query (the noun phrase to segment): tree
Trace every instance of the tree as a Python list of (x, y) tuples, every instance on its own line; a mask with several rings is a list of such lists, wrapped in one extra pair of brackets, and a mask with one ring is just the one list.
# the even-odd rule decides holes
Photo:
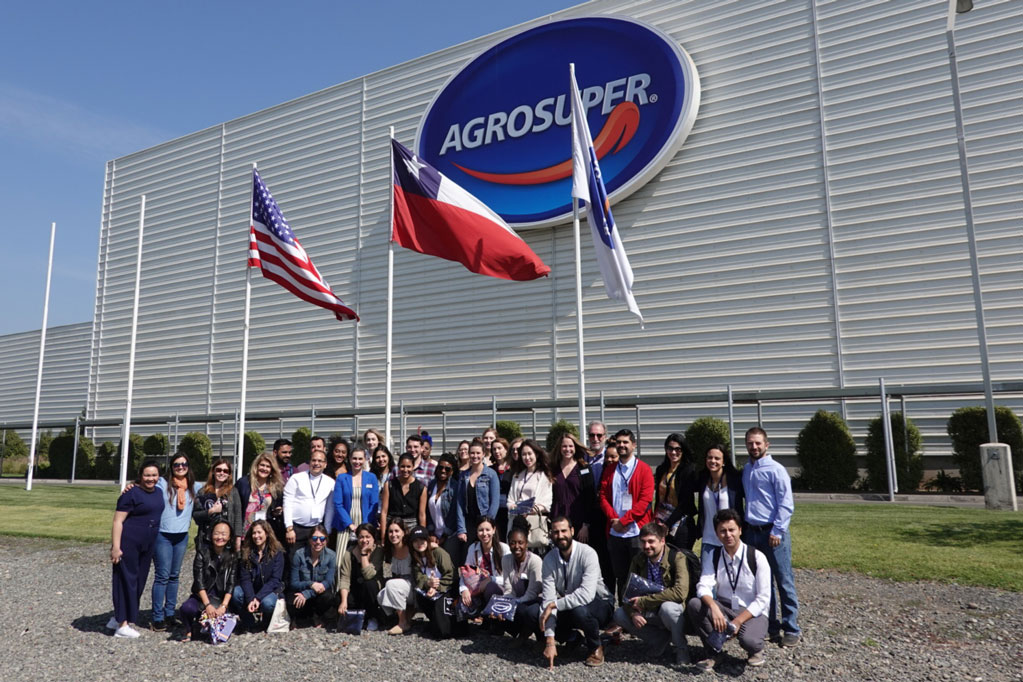
[[(892, 412), (890, 420), (895, 458), (898, 487), (901, 492), (912, 492), (919, 488), (923, 475), (923, 458), (921, 452), (922, 437), (919, 430), (911, 420), (907, 419), (904, 426), (904, 415), (900, 412)], [(868, 474), (867, 483), (871, 490), (888, 490), (886, 446), (884, 439), (883, 416), (879, 415), (869, 422), (865, 445), (867, 450), (866, 461)], [(909, 447), (906, 446), (906, 432), (909, 436)]]
[(2, 464), (4, 459), (23, 458), (27, 461), (28, 453), (28, 447), (16, 432), (12, 430), (2, 430), (0, 433), (0, 443), (3, 443), (0, 447), (0, 470), (2, 470)]
[[(141, 435), (132, 432), (129, 436), (128, 454), (129, 454), (127, 474), (129, 481), (137, 475), (138, 470), (145, 458), (144, 447), (144, 441)], [(115, 477), (119, 478), (120, 474), (121, 452), (121, 445), (119, 441), (118, 448), (118, 454), (116, 460), (116, 472)]]
[(580, 433), (577, 427), (569, 421), (562, 419), (552, 423), (546, 438), (545, 447), (547, 452), (551, 453), (565, 434), (569, 433), (579, 439)]
[(243, 463), (241, 472), (239, 472), (239, 476), (243, 473), (247, 471), (257, 455), (261, 454), (265, 450), (266, 444), (262, 436), (256, 431), (246, 431), (244, 435), (243, 450)]
[[(989, 442), (986, 408), (982, 407), (965, 407), (955, 410), (947, 422), (947, 432), (953, 444), (953, 460), (959, 468), (963, 486), (967, 490), (983, 490), (983, 486), (980, 453), (980, 445)], [(1023, 470), (1023, 426), (1017, 416), (1008, 407), (1000, 406), (995, 409), (997, 434), (999, 442), (1010, 445), (1013, 459), (1013, 468), (1018, 481)]]
[(94, 478), (101, 480), (115, 480), (119, 475), (119, 468), (118, 445), (110, 441), (104, 441), (97, 450), (94, 466)]
[(522, 431), (521, 426), (518, 422), (507, 420), (498, 420), (495, 427), (499, 437), (504, 438), (510, 442), (518, 438), (522, 438), (524, 435)]
[(291, 439), (293, 448), (292, 453), (291, 464), (297, 467), (298, 465), (309, 461), (310, 453), (310, 442), (312, 435), (311, 430), (307, 427), (301, 427), (292, 434)]
[(170, 444), (167, 435), (161, 432), (151, 434), (143, 441), (143, 452), (147, 458), (152, 458), (161, 460), (170, 454)]
[(731, 448), (730, 435), (728, 423), (713, 417), (704, 417), (695, 419), (683, 435), (686, 443), (692, 450), (699, 466), (701, 466), (707, 450), (716, 445), (725, 446), (724, 454), (726, 458), (731, 456)]
[(202, 432), (195, 431), (185, 434), (179, 442), (178, 451), (184, 453), (189, 459), (196, 480), (205, 480), (208, 474), (213, 454), (213, 447), (207, 435)]
[(74, 427), (68, 427), (51, 442), (49, 449), (49, 474), (51, 478), (71, 479), (71, 471), (73, 462), (75, 464), (75, 478), (89, 478), (92, 474), (95, 457), (95, 446), (91, 439), (81, 436), (79, 438), (77, 458), (73, 456), (75, 435)]
[(822, 410), (817, 411), (800, 432), (796, 442), (796, 454), (802, 468), (800, 479), (805, 487), (810, 490), (841, 491), (851, 489), (859, 476), (855, 458), (856, 448), (855, 442), (846, 424), (840, 415)]

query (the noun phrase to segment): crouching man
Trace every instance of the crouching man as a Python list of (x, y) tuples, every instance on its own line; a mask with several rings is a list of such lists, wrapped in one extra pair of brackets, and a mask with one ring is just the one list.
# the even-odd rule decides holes
[(763, 648), (768, 626), (767, 610), (771, 595), (771, 577), (770, 566), (764, 554), (741, 542), (741, 517), (734, 509), (723, 509), (714, 516), (715, 531), (723, 547), (704, 554), (701, 575), (697, 588), (697, 596), (689, 601), (687, 614), (711, 655), (697, 664), (702, 670), (711, 671), (724, 657), (722, 648), (727, 639), (737, 638), (741, 647), (748, 653), (747, 665), (756, 667), (764, 664)]
[(644, 640), (657, 655), (663, 654), (669, 643), (674, 644), (676, 664), (688, 664), (690, 660), (684, 634), (685, 621), (683, 617), (689, 581), (689, 576), (685, 556), (682, 552), (669, 548), (666, 543), (667, 527), (657, 522), (650, 522), (640, 529), (641, 550), (631, 561), (630, 572), (653, 583), (663, 586), (663, 590), (649, 595), (631, 598), (615, 611), (614, 618), (616, 623), (631, 634)]

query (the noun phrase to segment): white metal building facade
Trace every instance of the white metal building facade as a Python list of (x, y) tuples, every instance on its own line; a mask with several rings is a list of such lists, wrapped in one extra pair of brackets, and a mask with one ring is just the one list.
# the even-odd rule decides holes
[[(981, 377), (953, 112), (943, 0), (859, 3), (819, 0), (597, 0), (552, 17), (617, 14), (649, 23), (680, 42), (701, 73), (702, 102), (693, 131), (680, 152), (651, 182), (613, 208), (636, 278), (635, 292), (647, 327), (607, 300), (591, 252), (583, 255), (588, 389), (610, 395), (677, 393), (735, 389), (873, 386), (881, 376), (892, 382), (979, 381)], [(87, 417), (115, 417), (124, 412), (139, 195), (147, 195), (134, 407), (135, 415), (229, 412), (238, 407), (250, 168), (254, 161), (289, 221), (337, 294), (363, 317), (359, 325), (342, 324), (257, 275), (253, 288), (248, 405), (251, 410), (382, 406), (384, 389), (386, 251), (389, 228), (388, 126), (409, 147), (426, 105), (452, 74), (487, 47), (546, 16), (107, 163), (88, 382)], [(452, 263), (409, 252), (396, 253), (394, 396), (409, 402), (568, 397), (576, 393), (574, 292), (571, 224), (522, 233), (553, 274), (534, 282), (506, 282), (471, 274)], [(992, 373), (996, 381), (1023, 379), (1023, 2), (988, 0), (958, 20), (960, 70)], [(703, 414), (722, 415), (723, 405), (643, 411), (643, 433), (649, 453), (665, 433)], [(928, 451), (942, 452), (944, 420), (963, 400), (920, 400), (911, 413), (928, 435)], [(802, 404), (766, 407), (765, 424), (779, 445), (790, 440), (816, 407)], [(876, 404), (846, 406), (856, 429), (880, 410)], [(633, 424), (631, 413), (608, 416), (612, 426)], [(754, 413), (744, 408), (738, 423), (749, 424)], [(473, 419), (472, 432), (490, 420)]]

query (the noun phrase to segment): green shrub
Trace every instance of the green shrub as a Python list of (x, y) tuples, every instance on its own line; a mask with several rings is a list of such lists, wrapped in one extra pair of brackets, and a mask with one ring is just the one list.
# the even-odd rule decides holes
[(564, 434), (570, 433), (578, 439), (580, 435), (578, 428), (573, 424), (566, 420), (562, 419), (552, 423), (547, 435), (545, 443), (545, 450), (549, 453), (553, 450)]
[(142, 449), (146, 458), (153, 458), (161, 461), (170, 454), (170, 443), (167, 435), (161, 432), (157, 432), (145, 438)]
[(214, 448), (206, 433), (196, 431), (185, 434), (179, 442), (178, 451), (188, 456), (196, 481), (203, 480), (207, 478)]
[(312, 435), (311, 430), (307, 427), (301, 427), (292, 434), (291, 439), (293, 448), (292, 453), (291, 464), (296, 467), (301, 464), (309, 461), (310, 453), (310, 442)]
[[(959, 468), (963, 486), (967, 490), (983, 490), (979, 445), (989, 442), (986, 407), (965, 407), (955, 410), (947, 422), (947, 432), (952, 442), (953, 450), (952, 459)], [(1023, 426), (1017, 416), (1008, 407), (998, 406), (995, 411), (997, 433), (999, 442), (1010, 445), (1013, 458), (1013, 467), (1018, 481), (1023, 470)]]
[[(141, 435), (134, 433), (129, 433), (129, 449), (128, 469), (127, 474), (128, 480), (132, 480), (137, 476), (138, 470), (144, 460), (146, 459), (144, 451), (144, 441)], [(116, 459), (116, 471), (115, 478), (119, 478), (120, 474), (120, 440), (118, 446), (118, 455)], [(164, 474), (163, 469), (161, 464), (161, 474)]]
[(93, 474), (95, 479), (102, 480), (113, 480), (118, 478), (119, 474), (119, 468), (118, 445), (110, 441), (105, 441), (97, 448)]
[[(907, 493), (915, 491), (919, 488), (923, 475), (923, 458), (921, 452), (922, 438), (920, 432), (911, 419), (906, 420), (904, 429), (904, 418), (902, 412), (892, 412), (890, 418), (899, 491)], [(888, 485), (885, 441), (884, 440), (883, 417), (879, 415), (869, 422), (865, 444), (866, 448), (867, 484), (870, 489), (887, 491)], [(906, 447), (906, 435), (908, 431), (909, 447)]]
[(243, 461), (242, 472), (247, 471), (254, 460), (256, 456), (264, 452), (266, 445), (264, 438), (256, 431), (246, 431), (244, 435), (243, 448)]
[(839, 414), (828, 412), (821, 409), (810, 419), (797, 436), (796, 452), (801, 468), (800, 480), (803, 486), (810, 490), (842, 491), (851, 489), (858, 477), (857, 467), (855, 457), (856, 447), (855, 442), (845, 422)]
[(73, 456), (75, 434), (74, 427), (68, 427), (51, 442), (49, 450), (49, 475), (54, 478), (70, 479), (72, 466), (74, 460), (76, 478), (91, 478), (95, 457), (95, 447), (91, 439), (81, 436), (79, 438), (77, 458)]
[(518, 438), (524, 437), (521, 426), (518, 422), (509, 420), (500, 420), (496, 422), (496, 429), (499, 437), (504, 438), (510, 442)]
[(731, 456), (732, 445), (730, 441), (729, 427), (727, 422), (713, 417), (704, 417), (695, 419), (683, 435), (687, 444), (692, 450), (698, 463), (702, 464), (707, 450), (714, 445), (722, 445), (726, 448), (724, 453), (727, 458)]
[(35, 459), (36, 475), (40, 475), (49, 467), (49, 449), (54, 437), (52, 431), (48, 429), (45, 431), (38, 431), (37, 435), (35, 451)]
[(27, 458), (28, 454), (28, 446), (14, 430), (4, 430), (0, 432), (0, 442), (3, 443), (0, 454), (0, 458), (12, 458), (23, 457)]

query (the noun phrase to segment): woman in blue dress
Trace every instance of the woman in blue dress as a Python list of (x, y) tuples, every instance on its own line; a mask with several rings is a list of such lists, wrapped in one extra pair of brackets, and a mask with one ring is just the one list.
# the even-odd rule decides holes
[(146, 583), (159, 529), (160, 520), (165, 504), (164, 498), (156, 486), (160, 477), (159, 466), (154, 460), (146, 460), (140, 469), (135, 486), (125, 491), (118, 499), (113, 520), (110, 558), (113, 565), (112, 578), (112, 594), (114, 614), (107, 624), (117, 638), (138, 638), (140, 633), (129, 625), (138, 621), (139, 602)]

